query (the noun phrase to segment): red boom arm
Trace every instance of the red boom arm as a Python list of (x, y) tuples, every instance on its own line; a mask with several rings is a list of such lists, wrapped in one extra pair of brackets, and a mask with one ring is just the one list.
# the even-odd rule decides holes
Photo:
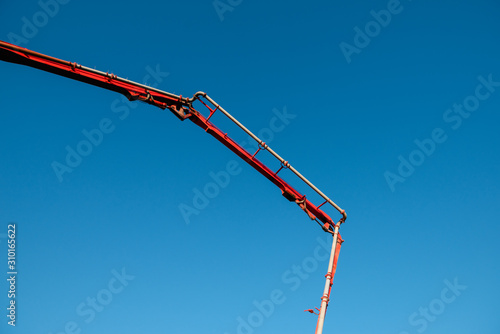
[[(335, 222), (319, 207), (327, 203), (333, 206), (342, 216), (338, 222), (343, 223), (346, 218), (345, 212), (327, 197), (263, 142), (236, 120), (220, 106), (203, 92), (198, 92), (191, 99), (166, 92), (118, 77), (112, 74), (102, 72), (75, 63), (62, 60), (45, 55), (1, 41), (0, 42), (0, 59), (9, 62), (25, 65), (39, 69), (123, 94), (130, 100), (140, 100), (163, 109), (169, 109), (181, 120), (189, 119), (214, 137), (281, 189), (284, 197), (295, 202), (308, 214), (310, 218), (316, 220), (322, 227), (326, 231), (333, 234)], [(210, 117), (218, 110), (222, 112), (258, 142), (260, 148), (254, 154), (250, 153), (229, 137), (209, 121)], [(283, 168), (289, 169), (305, 182), (325, 200), (322, 204), (317, 206), (309, 201), (306, 196), (300, 193), (276, 174)], [(281, 168), (275, 172), (270, 169), (255, 157), (260, 150), (267, 150), (281, 162)], [(198, 100), (210, 110), (210, 115), (206, 118), (191, 105)]]
[[(311, 219), (315, 220), (322, 226), (323, 230), (333, 235), (332, 249), (321, 306), (319, 310), (316, 334), (322, 334), (325, 316), (328, 305), (342, 240), (339, 231), (340, 224), (344, 222), (346, 218), (345, 212), (275, 152), (265, 143), (247, 129), (212, 99), (203, 92), (198, 92), (191, 98), (186, 98), (179, 96), (124, 79), (112, 74), (106, 73), (38, 53), (4, 42), (0, 41), (0, 60), (26, 65), (123, 94), (130, 100), (140, 100), (163, 109), (169, 109), (181, 120), (189, 119), (227, 147), (273, 183), (280, 188), (284, 197), (297, 203), (308, 215)], [(253, 154), (250, 153), (215, 126), (209, 120), (216, 111), (220, 111), (255, 140), (259, 146), (258, 150)], [(325, 200), (322, 204), (316, 206), (281, 178), (277, 174), (284, 168), (290, 170)], [(262, 150), (266, 150), (281, 162), (281, 166), (275, 173), (254, 156)], [(342, 216), (336, 224), (320, 207), (327, 203), (334, 207)], [(209, 116), (205, 117), (192, 107), (192, 103), (197, 100), (210, 110)], [(313, 309), (307, 311), (314, 313)]]

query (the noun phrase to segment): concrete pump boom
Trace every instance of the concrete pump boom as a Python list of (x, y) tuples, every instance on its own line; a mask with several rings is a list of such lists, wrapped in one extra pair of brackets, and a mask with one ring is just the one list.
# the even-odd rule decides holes
[[(192, 98), (188, 98), (166, 92), (119, 77), (113, 74), (103, 72), (80, 65), (76, 63), (62, 60), (35, 52), (0, 40), (0, 60), (28, 66), (120, 93), (126, 96), (130, 101), (139, 100), (163, 109), (168, 109), (182, 121), (188, 119), (203, 129), (245, 161), (279, 188), (286, 199), (297, 204), (313, 220), (319, 223), (323, 230), (333, 235), (332, 249), (324, 292), (318, 316), (317, 334), (322, 333), (323, 324), (341, 244), (343, 241), (339, 234), (339, 227), (346, 219), (346, 213), (336, 204), (294, 168), (260, 139), (238, 121), (204, 92), (197, 92)], [(209, 119), (218, 111), (227, 117), (257, 142), (259, 148), (254, 153), (250, 153), (214, 125)], [(289, 169), (315, 192), (323, 198), (324, 202), (318, 205), (314, 204), (277, 174), (283, 169)], [(262, 150), (266, 150), (280, 162), (281, 166), (277, 171), (273, 171), (255, 157)], [(342, 215), (336, 223), (320, 208), (326, 204), (330, 205)], [(209, 115), (205, 117), (192, 106), (195, 101), (201, 102), (209, 111)]]

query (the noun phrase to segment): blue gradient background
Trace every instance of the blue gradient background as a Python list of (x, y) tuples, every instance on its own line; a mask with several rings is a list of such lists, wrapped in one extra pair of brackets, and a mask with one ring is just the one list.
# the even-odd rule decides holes
[[(268, 127), (276, 109), (296, 116), (281, 132), (275, 133), (271, 146), (348, 212), (348, 219), (341, 229), (344, 240), (324, 333), (456, 333), (499, 333), (499, 219), (500, 179), (499, 136), (500, 86), (455, 130), (442, 119), (445, 111), (474, 93), (480, 75), (500, 82), (499, 7), (497, 1), (401, 1), (402, 11), (347, 63), (338, 44), (354, 42), (356, 25), (362, 29), (373, 19), (369, 11), (386, 9), (388, 1), (233, 1), (234, 6), (220, 20), (212, 1), (68, 1), (22, 46), (140, 82), (156, 66), (168, 74), (157, 87), (187, 97), (202, 89), (255, 132)], [(273, 290), (281, 290), (285, 299), (252, 333), (313, 333), (317, 317), (302, 310), (319, 307), (327, 261), (319, 261), (307, 276), (290, 273), (292, 267), (310, 261), (325, 234), (296, 207), (284, 199), (277, 188), (249, 167), (239, 162), (241, 172), (186, 224), (178, 206), (192, 205), (194, 191), (213, 181), (208, 173), (222, 171), (235, 155), (190, 122), (181, 122), (170, 113), (142, 103), (127, 104), (131, 114), (122, 121), (110, 106), (120, 95), (23, 66), (0, 62), (0, 241), (2, 277), (6, 276), (6, 234), (8, 222), (17, 222), (18, 315), (16, 328), (7, 325), (7, 282), (3, 278), (0, 285), (0, 333), (64, 333), (66, 324), (75, 321), (81, 333), (247, 333), (238, 326), (238, 317), (247, 319), (257, 309), (253, 303), (269, 299)], [(84, 138), (81, 131), (95, 129), (103, 118), (109, 118), (116, 128), (60, 183), (50, 164), (54, 161), (64, 162), (67, 144), (74, 148)], [(435, 128), (443, 128), (448, 138), (392, 192), (383, 174), (387, 172), (397, 173), (400, 155), (406, 158), (417, 148), (414, 141), (428, 139)], [(34, 15), (42, 10), (38, 1), (0, 2), (1, 40), (8, 41), (10, 32), (22, 36), (23, 16), (32, 22)], [(134, 277), (91, 322), (75, 310), (82, 302), (99, 294), (121, 268)], [(436, 307), (446, 280), (468, 286), (431, 321), (418, 314), (423, 308)]]

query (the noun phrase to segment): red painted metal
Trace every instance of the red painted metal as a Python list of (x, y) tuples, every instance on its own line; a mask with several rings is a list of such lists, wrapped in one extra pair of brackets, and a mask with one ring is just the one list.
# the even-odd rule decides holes
[[(312, 310), (307, 311), (318, 315), (318, 325), (315, 333), (322, 333), (324, 318), (328, 304), (334, 275), (341, 245), (343, 241), (338, 232), (340, 224), (344, 222), (346, 218), (345, 212), (327, 197), (265, 144), (205, 94), (201, 92), (196, 93), (193, 98), (187, 98), (166, 92), (118, 77), (113, 74), (106, 73), (71, 62), (58, 59), (4, 42), (0, 40), (0, 60), (28, 66), (49, 72), (117, 92), (124, 95), (130, 100), (139, 100), (163, 109), (170, 109), (181, 121), (188, 119), (211, 135), (232, 151), (279, 188), (285, 198), (297, 204), (312, 219), (317, 221), (325, 231), (331, 233), (334, 237), (334, 243), (332, 247), (332, 257), (329, 266), (329, 271), (326, 276), (327, 280), (321, 306), (318, 314)], [(209, 120), (218, 109), (250, 135), (258, 142), (259, 148), (254, 154), (250, 153), (219, 129)], [(306, 197), (277, 175), (283, 168), (290, 169), (322, 197), (326, 200), (318, 206), (309, 201)], [(262, 150), (268, 150), (281, 162), (281, 166), (275, 173), (255, 157)], [(329, 202), (342, 216), (336, 224), (320, 207)], [(204, 117), (201, 113), (193, 108), (193, 101), (200, 101), (210, 112), (208, 117)], [(208, 104), (214, 105), (213, 110)]]
[[(324, 311), (325, 315), (330, 301), (331, 289), (332, 289), (334, 277), (336, 272), (337, 264), (341, 246), (344, 241), (339, 234), (336, 240), (337, 244), (335, 248), (332, 270), (326, 273), (325, 277), (329, 282), (328, 292), (322, 296), (321, 301), (322, 299), (322, 307), (324, 303)], [(315, 333), (318, 334), (322, 333), (322, 323), (320, 326), (320, 320), (318, 322)], [(319, 310), (321, 314), (321, 310)], [(317, 315), (320, 316), (320, 314)]]
[(140, 100), (163, 109), (188, 103), (188, 99), (169, 94), (153, 88), (120, 78), (113, 74), (106, 73), (91, 69), (76, 63), (62, 60), (29, 50), (6, 42), (0, 41), (0, 59), (9, 62), (25, 65), (76, 80), (117, 92), (124, 95), (130, 100)]
[[(273, 183), (280, 188), (283, 196), (289, 200), (297, 203), (307, 213), (310, 218), (320, 220), (324, 230), (332, 233), (335, 223), (331, 217), (280, 177), (250, 153), (214, 125), (209, 120), (219, 106), (213, 109), (198, 96), (192, 99), (179, 96), (121, 78), (116, 75), (102, 72), (71, 62), (62, 60), (29, 50), (0, 40), (0, 59), (6, 61), (28, 66), (66, 77), (123, 94), (130, 100), (140, 100), (163, 109), (169, 108), (180, 120), (189, 119), (223, 144)], [(211, 111), (207, 118), (192, 107), (193, 100), (198, 100)], [(345, 220), (345, 214), (342, 209), (341, 223)]]

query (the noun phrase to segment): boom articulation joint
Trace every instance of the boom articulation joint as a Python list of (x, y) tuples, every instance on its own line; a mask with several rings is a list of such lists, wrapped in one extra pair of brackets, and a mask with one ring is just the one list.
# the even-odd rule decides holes
[[(332, 283), (342, 240), (339, 234), (339, 227), (346, 219), (346, 213), (336, 204), (265, 143), (249, 130), (204, 92), (196, 92), (192, 98), (187, 98), (144, 85), (107, 73), (83, 66), (74, 62), (69, 62), (29, 50), (0, 40), (0, 60), (28, 66), (120, 93), (127, 97), (130, 101), (138, 100), (163, 109), (168, 109), (178, 118), (182, 121), (188, 119), (208, 133), (228, 148), (279, 188), (286, 199), (297, 204), (308, 216), (312, 220), (316, 221), (324, 231), (333, 235), (332, 249), (326, 281), (325, 290), (318, 316), (317, 334), (321, 333), (331, 290)], [(257, 142), (258, 148), (254, 153), (249, 152), (213, 124), (210, 119), (217, 112), (221, 113)], [(277, 174), (283, 169), (288, 169), (313, 190), (317, 194), (325, 200), (319, 206), (313, 203)], [(260, 151), (266, 151), (279, 161), (280, 167), (277, 171), (273, 171), (256, 157)], [(327, 203), (340, 213), (341, 217), (337, 223), (320, 208)], [(192, 106), (194, 102), (199, 102), (208, 109), (210, 115), (206, 117)]]

